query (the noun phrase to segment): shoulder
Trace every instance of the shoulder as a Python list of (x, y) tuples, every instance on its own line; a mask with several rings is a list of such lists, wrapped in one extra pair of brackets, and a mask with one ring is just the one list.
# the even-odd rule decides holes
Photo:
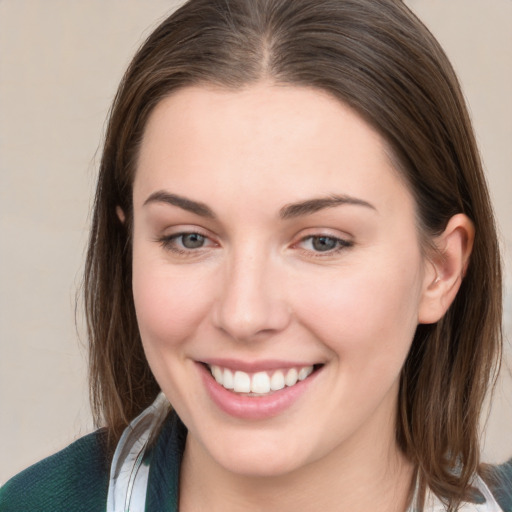
[(496, 500), (504, 512), (512, 512), (512, 458), (510, 460), (500, 465), (483, 465), (481, 469), (481, 475)]
[(108, 489), (109, 473), (110, 462), (107, 458), (105, 447), (106, 443), (106, 433), (100, 430), (79, 439), (63, 450), (39, 462), (20, 473), (7, 482), (0, 490), (0, 511), (5, 512), (16, 511), (33, 512), (45, 510), (56, 512), (72, 511), (77, 512), (85, 511), (89, 512), (104, 511)]

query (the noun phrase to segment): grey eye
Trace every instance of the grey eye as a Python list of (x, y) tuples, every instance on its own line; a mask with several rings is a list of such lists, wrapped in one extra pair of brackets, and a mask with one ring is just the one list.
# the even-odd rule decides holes
[(335, 238), (323, 236), (318, 236), (316, 237), (312, 237), (312, 246), (315, 251), (323, 252), (332, 250), (337, 247), (338, 240)]
[(182, 246), (188, 249), (194, 249), (199, 248), (203, 246), (205, 242), (205, 237), (197, 233), (191, 233), (180, 235)]

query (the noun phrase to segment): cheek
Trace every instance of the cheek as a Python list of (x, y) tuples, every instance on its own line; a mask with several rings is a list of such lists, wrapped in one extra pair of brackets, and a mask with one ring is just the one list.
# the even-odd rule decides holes
[(191, 336), (198, 326), (208, 307), (207, 299), (208, 295), (204, 285), (207, 281), (201, 276), (150, 258), (134, 250), (133, 271), (133, 293), (138, 324), (142, 339), (144, 345), (164, 345), (168, 347), (177, 344)]
[[(316, 280), (303, 289), (309, 289), (307, 294), (302, 294), (299, 315), (308, 326), (340, 359), (346, 365), (353, 363), (355, 367), (383, 366), (392, 362), (393, 367), (401, 365), (407, 353), (417, 325), (417, 317), (421, 286), (421, 278), (420, 265), (401, 265), (398, 260), (387, 265), (384, 259), (369, 265), (362, 265), (340, 270), (339, 276), (330, 276), (324, 280)], [(301, 296), (298, 290), (295, 295)]]

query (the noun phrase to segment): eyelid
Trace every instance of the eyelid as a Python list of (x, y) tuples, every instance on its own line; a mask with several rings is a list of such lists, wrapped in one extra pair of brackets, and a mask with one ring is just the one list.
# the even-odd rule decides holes
[[(310, 257), (327, 257), (332, 256), (349, 249), (354, 246), (355, 242), (352, 236), (345, 233), (341, 234), (340, 232), (334, 233), (329, 229), (310, 229), (306, 233), (302, 232), (296, 237), (296, 240), (291, 247), (301, 251)], [(328, 238), (336, 241), (336, 246), (332, 249), (324, 251), (317, 251), (313, 249), (308, 249), (300, 246), (307, 241), (316, 238)]]
[(197, 225), (191, 224), (178, 224), (173, 226), (168, 226), (161, 230), (162, 235), (158, 235), (158, 238), (170, 238), (174, 236), (184, 235), (189, 234), (197, 234), (213, 240), (214, 236), (209, 230)]
[[(329, 235), (310, 235), (303, 237), (298, 243), (304, 242), (308, 240), (323, 238), (334, 240), (336, 242), (345, 247), (352, 246), (353, 242), (350, 241), (342, 238)], [(316, 251), (319, 252), (323, 252), (321, 251)], [(327, 252), (329, 251), (324, 251)]]
[[(175, 254), (192, 255), (200, 252), (205, 249), (217, 246), (219, 245), (211, 234), (204, 229), (194, 225), (179, 225), (161, 235), (156, 237), (155, 241), (159, 243), (164, 249)], [(201, 236), (208, 242), (207, 245), (196, 248), (195, 249), (181, 248), (175, 242), (178, 238), (192, 234), (196, 234)]]
[(325, 237), (337, 239), (348, 242), (354, 243), (354, 236), (348, 232), (337, 229), (322, 227), (314, 228), (303, 229), (294, 236), (296, 243), (308, 238), (315, 237)]

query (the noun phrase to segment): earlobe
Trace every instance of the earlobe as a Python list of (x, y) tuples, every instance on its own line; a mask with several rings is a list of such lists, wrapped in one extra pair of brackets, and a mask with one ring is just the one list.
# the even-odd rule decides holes
[(125, 222), (125, 218), (126, 220), (125, 214), (121, 207), (120, 206), (116, 206), (116, 212), (117, 216), (123, 225)]
[(428, 324), (438, 322), (446, 312), (455, 298), (468, 267), (473, 244), (475, 230), (472, 222), (465, 214), (457, 214), (451, 218), (442, 234), (434, 240), (437, 250), (435, 254), (428, 259), (423, 290), (418, 313), (418, 323)]

